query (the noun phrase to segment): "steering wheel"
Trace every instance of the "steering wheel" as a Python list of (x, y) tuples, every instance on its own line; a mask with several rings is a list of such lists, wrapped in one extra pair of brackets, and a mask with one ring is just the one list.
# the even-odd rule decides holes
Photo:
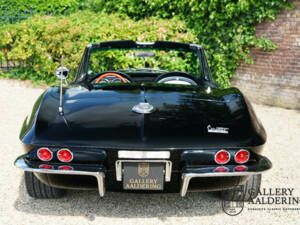
[(107, 77), (112, 76), (113, 76), (120, 79), (122, 83), (125, 83), (129, 80), (125, 78), (123, 78), (125, 77), (117, 73), (113, 72), (106, 72), (104, 73), (97, 78), (94, 82), (95, 83), (100, 83), (101, 81), (102, 80)]
[(168, 72), (156, 78), (158, 79), (154, 80), (159, 83), (170, 84), (175, 84), (192, 85), (198, 85), (198, 81), (192, 75), (182, 72)]

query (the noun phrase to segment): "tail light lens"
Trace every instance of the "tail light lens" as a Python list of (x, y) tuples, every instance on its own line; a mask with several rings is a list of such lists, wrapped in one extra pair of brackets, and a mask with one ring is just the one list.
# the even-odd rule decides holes
[(227, 172), (229, 169), (227, 167), (221, 166), (219, 167), (218, 167), (213, 171), (216, 172)]
[(67, 165), (62, 165), (64, 166), (59, 166), (58, 169), (61, 170), (73, 170), (73, 168), (72, 167)]
[(41, 169), (52, 169), (54, 168), (50, 165), (46, 164), (42, 164), (38, 167)]
[(240, 163), (245, 163), (249, 160), (250, 156), (250, 153), (246, 150), (242, 149), (238, 151), (235, 155), (235, 162)]
[(68, 149), (60, 149), (57, 153), (57, 158), (62, 162), (68, 162), (72, 161), (73, 157), (73, 153)]
[(239, 165), (235, 167), (234, 170), (234, 171), (239, 172), (246, 171), (248, 168), (246, 166), (242, 165)]
[(215, 155), (215, 162), (218, 164), (224, 164), (228, 162), (229, 162), (230, 158), (230, 155), (228, 151), (224, 150), (222, 150), (218, 151)]
[(43, 161), (49, 161), (53, 158), (53, 154), (51, 150), (47, 148), (40, 148), (39, 150), (38, 148), (37, 154), (38, 158)]

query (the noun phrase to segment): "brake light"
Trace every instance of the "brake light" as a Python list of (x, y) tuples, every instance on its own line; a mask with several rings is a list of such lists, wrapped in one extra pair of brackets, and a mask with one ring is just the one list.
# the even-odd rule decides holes
[(68, 162), (72, 161), (73, 157), (73, 153), (68, 149), (64, 148), (65, 149), (60, 149), (57, 153), (57, 158), (62, 162)]
[(224, 150), (222, 150), (218, 151), (215, 155), (215, 162), (218, 164), (224, 164), (228, 162), (229, 162), (230, 158), (230, 155), (228, 151)]
[(250, 153), (246, 150), (242, 149), (238, 151), (235, 155), (235, 162), (240, 163), (245, 163), (249, 160), (250, 156)]
[(61, 170), (73, 170), (73, 168), (72, 167), (67, 165), (62, 165), (64, 166), (59, 166), (58, 169)]
[(219, 167), (218, 167), (213, 171), (216, 172), (227, 172), (229, 169), (227, 167), (221, 166)]
[(242, 165), (239, 165), (235, 167), (234, 170), (234, 171), (238, 172), (242, 172), (247, 170), (248, 168), (246, 166)]
[(38, 158), (43, 161), (49, 161), (53, 158), (53, 154), (51, 150), (47, 148), (40, 148), (39, 150), (38, 148), (37, 154)]
[(41, 169), (52, 169), (54, 168), (50, 165), (46, 164), (42, 164), (38, 167)]

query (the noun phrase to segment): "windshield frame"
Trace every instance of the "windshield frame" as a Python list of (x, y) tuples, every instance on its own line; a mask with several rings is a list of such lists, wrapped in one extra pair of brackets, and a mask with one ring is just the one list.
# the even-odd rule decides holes
[(137, 42), (130, 40), (125, 40), (121, 41), (114, 41), (95, 43), (87, 45), (84, 52), (80, 63), (77, 72), (74, 82), (88, 81), (89, 77), (88, 70), (90, 56), (92, 51), (95, 51), (95, 49), (111, 50), (114, 49), (147, 49), (151, 50), (152, 49), (156, 49), (168, 51), (172, 50), (179, 51), (191, 52), (197, 54), (199, 62), (199, 76), (197, 76), (197, 79), (203, 79), (212, 82), (212, 79), (209, 67), (208, 66), (204, 51), (199, 45), (195, 44), (188, 44), (176, 42), (163, 41), (149, 42)]

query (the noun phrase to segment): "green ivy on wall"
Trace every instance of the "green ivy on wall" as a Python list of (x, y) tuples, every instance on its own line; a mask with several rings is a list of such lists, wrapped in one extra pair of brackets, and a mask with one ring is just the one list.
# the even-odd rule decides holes
[(292, 4), (286, 0), (265, 0), (261, 1), (253, 0), (116, 0), (112, 1), (100, 0), (89, 0), (89, 7), (95, 11), (99, 11), (103, 10), (108, 13), (117, 12), (127, 15), (137, 20), (142, 19), (146, 16), (154, 16), (162, 18), (169, 18), (178, 17), (188, 25), (193, 31), (197, 37), (197, 42), (204, 47), (208, 56), (208, 59), (215, 81), (224, 87), (230, 86), (230, 79), (235, 73), (238, 66), (242, 60), (248, 63), (252, 63), (252, 59), (248, 57), (250, 49), (250, 47), (256, 47), (268, 51), (273, 50), (277, 47), (272, 41), (264, 37), (256, 37), (255, 32), (255, 27), (257, 23), (261, 22), (265, 19), (275, 19), (275, 15), (283, 8), (292, 9)]

